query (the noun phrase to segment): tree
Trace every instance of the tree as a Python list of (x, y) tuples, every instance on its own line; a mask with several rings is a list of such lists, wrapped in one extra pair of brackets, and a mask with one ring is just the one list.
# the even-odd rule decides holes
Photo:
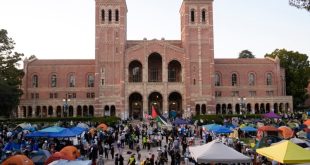
[(252, 52), (248, 50), (244, 50), (239, 53), (239, 58), (238, 56), (239, 60), (241, 58), (255, 58), (255, 57), (252, 53)]
[(292, 6), (294, 6), (298, 8), (299, 9), (305, 9), (310, 12), (310, 0), (289, 0), (289, 4)]
[(306, 89), (308, 85), (308, 81), (310, 76), (310, 71), (308, 57), (306, 54), (302, 54), (298, 52), (290, 51), (288, 51), (284, 49), (276, 49), (275, 51), (270, 54), (266, 54), (265, 57), (269, 57), (276, 58), (276, 55), (280, 60), (280, 66), (285, 69), (286, 91), (287, 95), (289, 95), (293, 96), (293, 104), (294, 108), (297, 108), (304, 104), (304, 103), (307, 98), (307, 91)]
[(22, 82), (22, 78), (24, 74), (23, 71), (17, 68), (18, 64), (21, 60), (22, 54), (15, 52), (13, 52), (15, 43), (12, 39), (7, 36), (7, 31), (1, 28), (0, 33), (0, 115), (3, 116), (8, 116), (12, 114), (12, 111), (16, 109), (18, 105), (20, 100), (20, 96), (22, 95), (22, 90), (19, 88)]

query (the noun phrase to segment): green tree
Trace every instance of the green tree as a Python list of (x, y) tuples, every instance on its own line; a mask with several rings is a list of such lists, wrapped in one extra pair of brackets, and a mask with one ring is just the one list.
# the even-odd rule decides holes
[(19, 88), (22, 82), (22, 78), (24, 74), (23, 71), (17, 68), (18, 64), (21, 60), (21, 58), (23, 54), (15, 52), (13, 52), (15, 43), (12, 39), (7, 36), (7, 31), (1, 28), (0, 33), (0, 115), (3, 116), (8, 116), (12, 114), (12, 110), (16, 109), (18, 105), (20, 100), (20, 96), (22, 95), (22, 90)]
[(310, 76), (310, 73), (308, 57), (306, 54), (302, 54), (298, 52), (290, 51), (288, 51), (284, 49), (277, 49), (270, 54), (266, 54), (265, 57), (270, 57), (274, 58), (278, 57), (280, 59), (280, 63), (281, 67), (285, 69), (286, 90), (286, 94), (289, 95), (293, 96), (293, 104), (294, 108), (298, 108), (299, 106), (303, 105), (307, 97), (307, 91), (306, 89), (308, 85), (308, 81)]
[(255, 58), (255, 57), (252, 53), (252, 52), (248, 50), (244, 50), (239, 53), (239, 57), (237, 58)]
[(310, 12), (310, 0), (289, 0), (289, 4), (292, 6), (294, 6), (298, 8), (299, 9), (305, 9)]

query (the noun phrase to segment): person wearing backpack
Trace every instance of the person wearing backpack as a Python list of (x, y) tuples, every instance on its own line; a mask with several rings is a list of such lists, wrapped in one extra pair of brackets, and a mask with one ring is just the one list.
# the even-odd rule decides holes
[(135, 154), (132, 154), (128, 161), (127, 165), (135, 165), (136, 161), (134, 155)]

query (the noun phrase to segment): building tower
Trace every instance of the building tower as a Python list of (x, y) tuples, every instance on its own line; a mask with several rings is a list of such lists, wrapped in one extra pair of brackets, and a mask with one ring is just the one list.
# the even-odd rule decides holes
[[(215, 108), (214, 106), (215, 102), (214, 93), (214, 83), (213, 79), (214, 71), (214, 52), (213, 29), (213, 10), (212, 6), (213, 0), (183, 0), (180, 12), (181, 18), (181, 36), (182, 44), (185, 50), (186, 59), (185, 70), (186, 70), (185, 81), (186, 86), (185, 95), (186, 104), (188, 109), (190, 108), (193, 113), (213, 113)], [(192, 111), (195, 109), (195, 112)]]
[(124, 60), (125, 46), (127, 38), (126, 36), (127, 26), (127, 6), (125, 0), (96, 0), (95, 26), (96, 24), (95, 54), (96, 67), (95, 74), (95, 85), (96, 89), (95, 98), (95, 107), (97, 116), (108, 115), (114, 116), (114, 115), (118, 116), (121, 114), (115, 114), (121, 109), (123, 109), (124, 101)]

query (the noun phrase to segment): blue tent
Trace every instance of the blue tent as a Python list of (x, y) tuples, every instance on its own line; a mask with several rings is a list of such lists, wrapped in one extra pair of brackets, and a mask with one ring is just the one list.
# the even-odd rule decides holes
[(258, 129), (248, 126), (244, 127), (239, 129), (243, 130), (241, 131), (248, 132), (256, 132), (257, 130)]
[(174, 122), (172, 123), (176, 125), (189, 124), (189, 122), (185, 120), (180, 118), (176, 118)]
[(54, 127), (49, 127), (38, 131), (41, 132), (55, 132), (53, 133), (59, 132), (67, 128), (62, 127), (54, 126), (53, 126)]
[(229, 133), (233, 132), (229, 129), (223, 126), (218, 126), (220, 127), (217, 127), (214, 129), (212, 131), (217, 134), (224, 133)]
[(71, 130), (71, 131), (79, 135), (83, 133), (83, 132), (89, 130), (86, 128), (77, 127), (73, 127), (69, 129)]

